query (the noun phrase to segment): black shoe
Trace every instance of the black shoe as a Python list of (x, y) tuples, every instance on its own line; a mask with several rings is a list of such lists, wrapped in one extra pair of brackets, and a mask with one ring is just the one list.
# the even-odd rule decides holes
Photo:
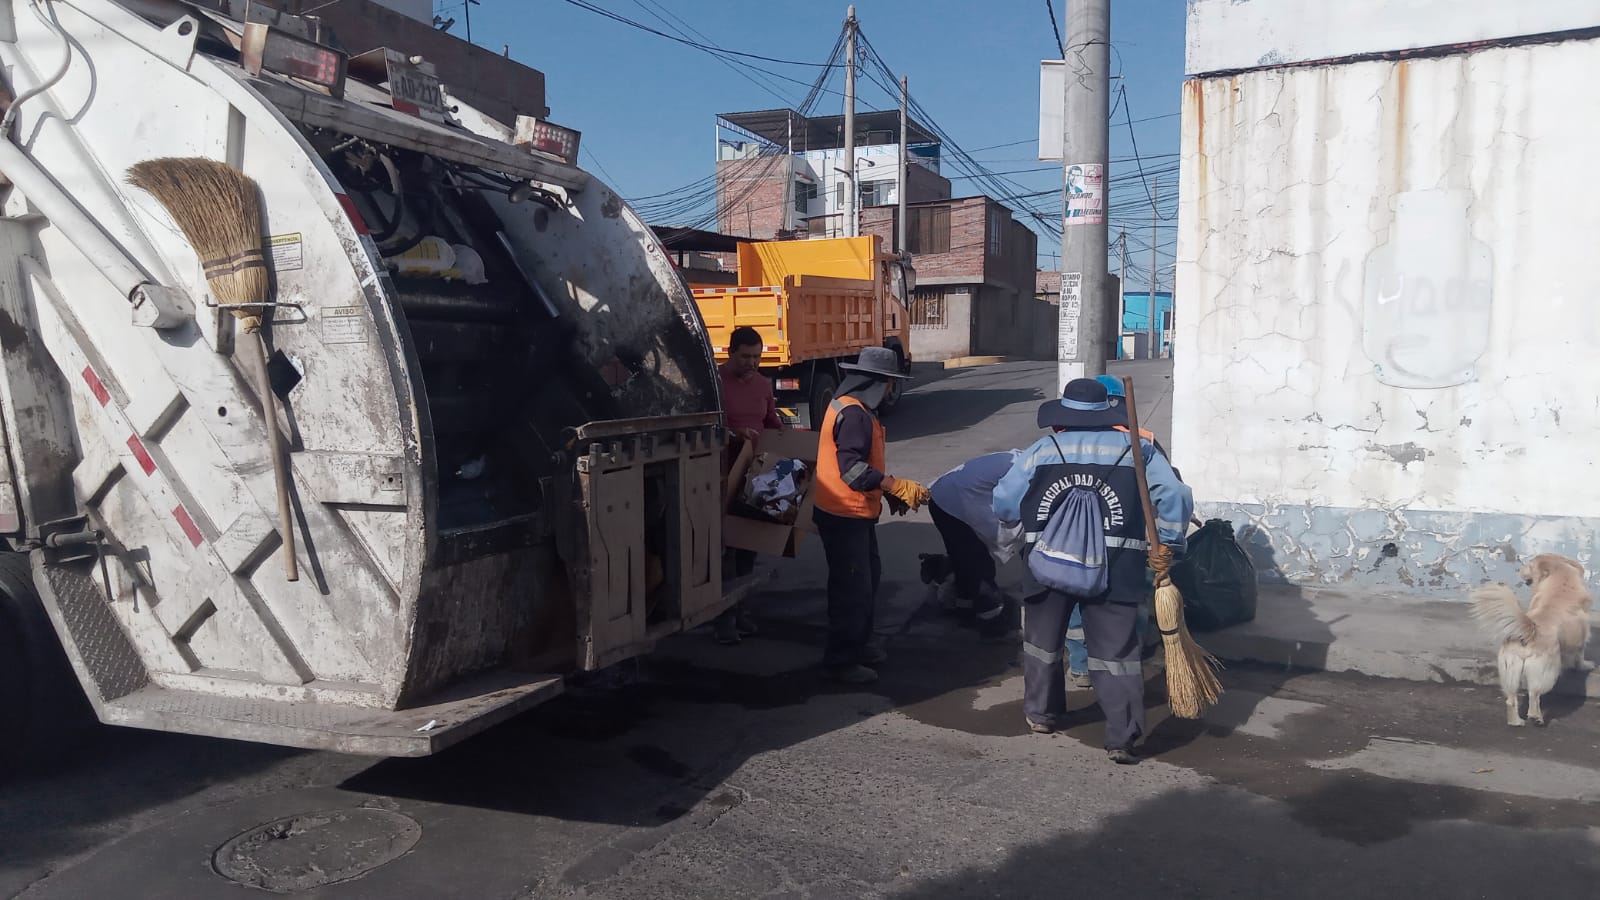
[(1130, 750), (1122, 748), (1116, 748), (1107, 750), (1108, 759), (1114, 763), (1121, 765), (1134, 765), (1139, 762), (1139, 758)]
[(739, 634), (743, 636), (754, 636), (760, 631), (752, 616), (742, 608), (738, 608), (734, 615), (735, 626)]
[(919, 554), (920, 566), (920, 576), (922, 583), (929, 584), (943, 583), (949, 576), (950, 568), (948, 557), (943, 554)]
[(828, 666), (823, 668), (822, 677), (826, 680), (840, 684), (859, 685), (871, 684), (878, 680), (878, 673), (873, 669), (860, 665), (845, 665), (841, 666)]
[(736, 624), (734, 617), (725, 615), (715, 620), (714, 629), (714, 635), (717, 642), (723, 645), (738, 645), (741, 641), (741, 636)]
[(861, 650), (860, 659), (861, 665), (872, 667), (878, 666), (884, 664), (888, 659), (888, 654), (883, 648), (872, 645), (868, 645)]

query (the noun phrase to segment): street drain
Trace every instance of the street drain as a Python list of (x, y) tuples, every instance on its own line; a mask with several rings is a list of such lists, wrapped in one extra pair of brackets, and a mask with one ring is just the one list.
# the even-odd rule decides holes
[(212, 857), (215, 872), (239, 884), (279, 893), (292, 893), (355, 879), (406, 854), (421, 837), (421, 825), (406, 815), (380, 809), (358, 808), (297, 815), (266, 823), (237, 835), (219, 847)]

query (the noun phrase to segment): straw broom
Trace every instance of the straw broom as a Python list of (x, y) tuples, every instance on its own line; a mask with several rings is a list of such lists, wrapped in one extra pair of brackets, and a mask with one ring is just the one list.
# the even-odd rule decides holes
[[(1170, 578), (1172, 551), (1160, 542), (1143, 452), (1132, 453), (1146, 527), (1149, 566), (1154, 571), (1156, 623), (1164, 641), (1169, 708), (1175, 717), (1198, 720), (1216, 702), (1223, 690), (1215, 670), (1219, 662), (1196, 643), (1185, 626), (1183, 611), (1183, 597)], [(1123, 381), (1130, 437), (1137, 449), (1140, 433), (1132, 380), (1124, 376)]]
[(268, 353), (261, 327), (270, 307), (270, 280), (264, 256), (259, 189), (254, 181), (233, 166), (205, 158), (163, 158), (138, 163), (129, 169), (128, 183), (151, 194), (174, 220), (198, 254), (211, 291), (219, 304), (231, 307), (245, 334), (254, 334), (253, 373), (261, 399), (276, 483), (280, 533), (284, 544), (287, 581), (299, 580), (294, 525), (288, 490), (289, 477), (283, 453), (275, 399), (267, 367)]

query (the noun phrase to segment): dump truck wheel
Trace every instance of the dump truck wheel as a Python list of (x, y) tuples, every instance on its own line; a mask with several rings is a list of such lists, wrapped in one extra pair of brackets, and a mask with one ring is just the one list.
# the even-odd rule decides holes
[(824, 417), (829, 406), (834, 400), (838, 385), (836, 378), (830, 373), (817, 373), (813, 380), (810, 400), (809, 419), (809, 427), (814, 430), (820, 429)]

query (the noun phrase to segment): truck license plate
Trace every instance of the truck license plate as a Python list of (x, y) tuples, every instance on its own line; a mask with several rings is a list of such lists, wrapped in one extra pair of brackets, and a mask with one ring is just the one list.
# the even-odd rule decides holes
[(402, 60), (391, 57), (388, 61), (389, 86), (394, 107), (400, 111), (430, 119), (443, 119), (444, 107), (439, 79)]

